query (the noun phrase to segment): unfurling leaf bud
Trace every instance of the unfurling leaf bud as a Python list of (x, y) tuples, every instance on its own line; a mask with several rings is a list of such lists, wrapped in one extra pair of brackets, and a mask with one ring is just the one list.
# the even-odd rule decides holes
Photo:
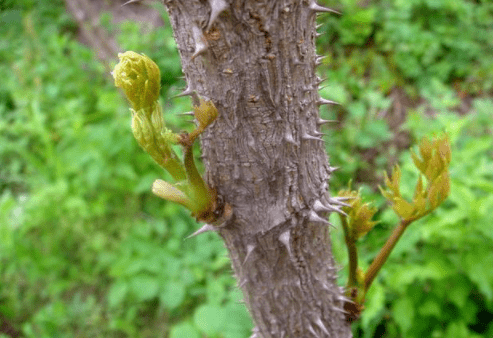
[(192, 141), (200, 134), (217, 118), (218, 114), (217, 109), (212, 101), (206, 100), (199, 98), (199, 103), (193, 105), (194, 115), (198, 122), (198, 126), (195, 130), (191, 132), (189, 136)]
[[(115, 86), (122, 88), (132, 107), (132, 131), (138, 143), (155, 161), (159, 165), (170, 173), (177, 183), (171, 184), (161, 180), (156, 180), (152, 187), (153, 193), (166, 200), (178, 203), (188, 208), (199, 221), (215, 222), (217, 218), (214, 213), (216, 206), (216, 198), (215, 191), (206, 184), (198, 172), (194, 163), (192, 147), (193, 141), (217, 116), (217, 111), (211, 101), (200, 100), (200, 104), (195, 109), (199, 127), (190, 136), (185, 143), (186, 136), (176, 134), (166, 128), (159, 101), (160, 81), (160, 71), (156, 64), (146, 56), (129, 51), (119, 55), (120, 62), (116, 65), (112, 74), (115, 80)], [(179, 144), (185, 147), (185, 156), (183, 164), (171, 146)]]
[(350, 207), (343, 207), (343, 209), (347, 214), (345, 222), (347, 226), (347, 235), (349, 240), (355, 241), (363, 236), (373, 228), (377, 222), (371, 220), (377, 211), (377, 208), (368, 203), (363, 203), (360, 192), (356, 191), (351, 191), (350, 188), (347, 190), (340, 190), (337, 196), (349, 198)]
[(217, 110), (212, 101), (207, 101), (201, 98), (199, 106), (194, 106), (194, 115), (198, 122), (200, 127), (204, 129), (214, 121), (217, 117)]
[(451, 153), (449, 141), (447, 135), (440, 138), (435, 138), (431, 141), (425, 138), (420, 141), (419, 148), (420, 157), (413, 152), (411, 154), (414, 164), (426, 179), (427, 183), (426, 187), (424, 187), (422, 176), (419, 177), (415, 190), (412, 202), (406, 201), (401, 195), (399, 186), (401, 173), (397, 165), (393, 170), (391, 179), (385, 173), (385, 178), (386, 190), (380, 188), (384, 197), (392, 203), (394, 211), (404, 220), (411, 222), (426, 215), (435, 209), (445, 200), (449, 193), (450, 189), (450, 180), (448, 171), (448, 167), (451, 160)]
[(134, 110), (137, 111), (141, 109), (150, 107), (156, 103), (159, 97), (160, 85), (160, 72), (158, 67), (149, 57), (128, 50), (127, 52), (118, 54), (120, 61), (116, 66), (112, 74), (115, 80), (115, 86), (122, 88), (126, 96), (131, 103)]

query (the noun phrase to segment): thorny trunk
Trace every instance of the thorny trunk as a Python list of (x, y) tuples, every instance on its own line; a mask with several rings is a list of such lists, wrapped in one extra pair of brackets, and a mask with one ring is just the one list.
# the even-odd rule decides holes
[[(338, 200), (328, 195), (328, 182), (332, 169), (329, 165), (320, 131), (319, 106), (330, 102), (320, 98), (318, 92), (319, 79), (314, 72), (319, 61), (315, 53), (316, 13), (324, 10), (311, 0), (207, 0), (165, 0), (181, 57), (188, 87), (183, 94), (195, 90), (202, 96), (212, 99), (219, 112), (217, 121), (205, 131), (201, 139), (208, 183), (217, 189), (218, 195), (233, 207), (234, 217), (215, 229), (226, 243), (236, 277), (256, 326), (253, 337), (271, 338), (292, 337), (351, 337), (351, 331), (342, 311), (344, 299), (343, 290), (336, 285), (337, 270), (332, 256), (327, 218), (329, 212), (337, 209)], [(213, 228), (206, 225), (204, 230)]]

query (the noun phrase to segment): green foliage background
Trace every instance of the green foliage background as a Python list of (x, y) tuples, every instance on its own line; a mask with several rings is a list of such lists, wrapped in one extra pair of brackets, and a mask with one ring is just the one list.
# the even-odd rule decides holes
[[(233, 279), (225, 249), (217, 236), (208, 234), (184, 241), (197, 227), (184, 210), (152, 196), (148, 188), (154, 179), (165, 175), (133, 141), (127, 103), (113, 85), (109, 70), (98, 62), (94, 52), (76, 41), (77, 27), (65, 11), (63, 1), (0, 0), (0, 243), (0, 319), (22, 332), (24, 337), (96, 337), (249, 338), (251, 323)], [(350, 177), (380, 209), (380, 224), (360, 242), (360, 266), (368, 266), (397, 220), (378, 194), (377, 185), (382, 183), (383, 171), (398, 161), (403, 171), (404, 191), (412, 192), (416, 178), (408, 148), (425, 135), (448, 131), (453, 149), (451, 196), (439, 210), (409, 228), (369, 293), (362, 320), (354, 326), (355, 337), (493, 337), (493, 92), (493, 3), (488, 0), (381, 0), (377, 1), (329, 0), (324, 2), (342, 11), (344, 16), (322, 15), (318, 51), (327, 57), (319, 68), (320, 75), (329, 79), (320, 95), (341, 102), (341, 106), (321, 109), (322, 117), (341, 121), (326, 130), (331, 164), (342, 167), (330, 183), (333, 192), (345, 187)], [(162, 67), (162, 93), (166, 122), (177, 130), (190, 128), (176, 113), (190, 110), (189, 99), (169, 99), (183, 84), (179, 59), (169, 25), (144, 35), (136, 23), (126, 22), (117, 27), (122, 48), (146, 53)], [(342, 265), (347, 264), (340, 226), (333, 231), (334, 253)], [(101, 23), (109, 22), (109, 14), (102, 14)]]

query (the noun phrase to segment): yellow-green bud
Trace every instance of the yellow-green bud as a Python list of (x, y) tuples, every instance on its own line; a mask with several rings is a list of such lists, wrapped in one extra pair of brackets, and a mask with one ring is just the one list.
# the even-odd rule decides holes
[(161, 107), (160, 105), (157, 105), (154, 110), (150, 113), (151, 115), (150, 117), (152, 126), (156, 132), (157, 133), (161, 132), (164, 128), (164, 126), (165, 126), (162, 112)]
[(212, 101), (207, 101), (201, 98), (200, 99), (200, 105), (194, 107), (194, 113), (195, 117), (199, 123), (200, 129), (205, 129), (209, 125), (216, 119), (218, 114), (217, 110)]
[(132, 115), (131, 128), (135, 138), (138, 142), (139, 144), (143, 144), (144, 142), (142, 130), (142, 123), (141, 119), (139, 115), (135, 113), (132, 113)]
[(149, 57), (128, 50), (127, 52), (118, 54), (120, 61), (116, 66), (112, 74), (115, 80), (115, 86), (122, 88), (126, 96), (131, 103), (135, 111), (155, 105), (159, 97), (160, 85), (160, 72), (158, 67)]

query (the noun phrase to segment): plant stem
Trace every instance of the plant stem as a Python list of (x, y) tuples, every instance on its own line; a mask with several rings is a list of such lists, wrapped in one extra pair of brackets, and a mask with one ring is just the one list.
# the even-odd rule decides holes
[(179, 160), (174, 157), (174, 156), (170, 155), (170, 157), (165, 160), (164, 168), (170, 173), (174, 180), (178, 182), (186, 179), (187, 177), (182, 165)]
[(344, 231), (346, 246), (348, 254), (349, 264), (349, 268), (348, 287), (357, 286), (357, 272), (358, 260), (357, 249), (355, 243), (355, 239), (351, 236), (349, 227), (347, 223), (347, 219), (342, 215), (340, 215), (341, 219), (342, 226)]
[(394, 230), (376, 257), (371, 264), (367, 271), (365, 275), (364, 285), (365, 293), (367, 292), (376, 276), (386, 261), (397, 242), (407, 227), (413, 220), (403, 220)]
[(198, 171), (195, 165), (193, 155), (193, 144), (185, 147), (184, 163), (190, 189), (193, 191), (193, 198), (195, 203), (198, 210), (194, 210), (194, 212), (198, 211), (203, 212), (206, 207), (210, 204), (212, 196), (209, 194), (209, 190), (207, 186)]

